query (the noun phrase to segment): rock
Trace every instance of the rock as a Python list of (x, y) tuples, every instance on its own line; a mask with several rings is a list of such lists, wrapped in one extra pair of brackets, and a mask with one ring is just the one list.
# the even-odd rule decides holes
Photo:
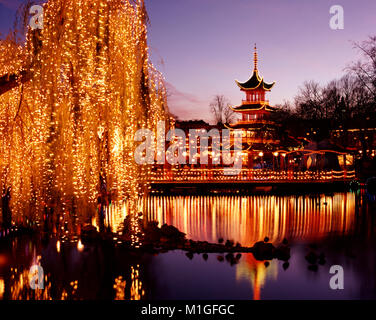
[(144, 237), (146, 242), (155, 243), (160, 241), (161, 235), (162, 237), (161, 231), (158, 227), (158, 223), (153, 221), (154, 222), (149, 222), (144, 230), (145, 237)]
[(234, 246), (234, 242), (231, 240), (227, 240), (225, 244), (226, 247), (233, 247)]
[(272, 260), (274, 257), (275, 247), (270, 243), (266, 243), (262, 241), (256, 243), (255, 244), (252, 248), (252, 250), (254, 257), (258, 260)]
[(166, 224), (165, 224), (161, 227), (161, 231), (162, 235), (170, 240), (173, 240), (177, 242), (180, 241), (184, 240), (185, 236), (185, 234), (181, 232), (176, 228), (174, 226), (170, 226)]

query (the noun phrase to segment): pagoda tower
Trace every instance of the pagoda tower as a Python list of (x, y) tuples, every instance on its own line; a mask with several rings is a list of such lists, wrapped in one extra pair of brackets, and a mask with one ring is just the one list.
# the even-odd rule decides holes
[(243, 150), (248, 152), (246, 161), (248, 162), (250, 167), (253, 167), (253, 160), (257, 160), (264, 169), (264, 161), (273, 158), (273, 152), (279, 149), (280, 141), (277, 132), (278, 125), (271, 118), (272, 113), (277, 109), (269, 105), (269, 101), (265, 99), (266, 93), (272, 89), (276, 82), (268, 83), (259, 75), (258, 64), (258, 55), (256, 45), (254, 46), (254, 62), (253, 73), (249, 80), (243, 83), (235, 81), (241, 91), (245, 93), (245, 98), (239, 106), (231, 107), (233, 111), (241, 116), (238, 122), (230, 125), (230, 129), (243, 129)]

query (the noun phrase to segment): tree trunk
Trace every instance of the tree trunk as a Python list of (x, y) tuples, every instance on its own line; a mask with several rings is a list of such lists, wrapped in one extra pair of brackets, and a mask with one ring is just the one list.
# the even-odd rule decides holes
[(31, 71), (27, 70), (23, 70), (18, 74), (7, 74), (0, 77), (0, 95), (1, 95), (18, 86), (27, 82), (32, 78), (32, 74)]

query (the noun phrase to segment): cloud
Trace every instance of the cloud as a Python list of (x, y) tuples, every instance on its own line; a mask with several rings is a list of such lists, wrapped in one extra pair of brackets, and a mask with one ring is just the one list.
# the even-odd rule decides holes
[(208, 104), (208, 102), (192, 94), (180, 91), (172, 84), (167, 82), (166, 85), (168, 96), (168, 103), (171, 113), (179, 117), (179, 119), (185, 120), (194, 119), (202, 119), (208, 121), (210, 118)]
[(166, 85), (167, 90), (169, 97), (173, 100), (183, 100), (187, 102), (196, 104), (197, 103), (201, 102), (199, 98), (192, 94), (186, 93), (180, 91), (174, 86), (171, 83), (167, 82)]

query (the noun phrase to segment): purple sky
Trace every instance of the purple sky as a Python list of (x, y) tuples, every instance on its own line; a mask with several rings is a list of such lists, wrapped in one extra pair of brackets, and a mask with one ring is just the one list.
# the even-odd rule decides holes
[[(208, 106), (214, 94), (225, 94), (233, 104), (239, 104), (243, 96), (233, 80), (246, 81), (251, 74), (253, 63), (253, 43), (257, 43), (259, 55), (259, 71), (267, 82), (277, 81), (272, 91), (268, 94), (271, 104), (281, 103), (285, 100), (291, 100), (296, 94), (300, 85), (306, 80), (315, 80), (324, 83), (343, 75), (345, 66), (358, 57), (358, 52), (353, 49), (352, 41), (361, 41), (376, 33), (376, 0), (267, 0), (145, 0), (151, 22), (149, 38), (153, 62), (165, 76), (170, 93), (169, 103), (171, 111), (183, 119), (198, 119), (211, 120)], [(0, 33), (6, 33), (12, 25), (16, 8), (23, 0), (0, 0)], [(345, 30), (330, 30), (329, 25), (329, 8), (335, 4), (343, 6), (345, 13)]]
[[(268, 96), (273, 105), (293, 98), (304, 81), (312, 79), (324, 83), (343, 75), (344, 69), (359, 53), (353, 49), (352, 41), (365, 40), (369, 35), (376, 34), (376, 1), (372, 0), (287, 0), (264, 0), (146, 0), (151, 23), (149, 38), (153, 61), (165, 76), (170, 87), (175, 89), (170, 91), (177, 94), (170, 97), (170, 110), (183, 118), (211, 119), (208, 106), (214, 94), (225, 94), (233, 104), (239, 104), (243, 96), (233, 80), (247, 81), (253, 67), (253, 43), (257, 43), (259, 54), (259, 71), (266, 81), (276, 81), (276, 85)], [(343, 5), (345, 13), (345, 29), (333, 31), (329, 26), (329, 8), (335, 4)]]

